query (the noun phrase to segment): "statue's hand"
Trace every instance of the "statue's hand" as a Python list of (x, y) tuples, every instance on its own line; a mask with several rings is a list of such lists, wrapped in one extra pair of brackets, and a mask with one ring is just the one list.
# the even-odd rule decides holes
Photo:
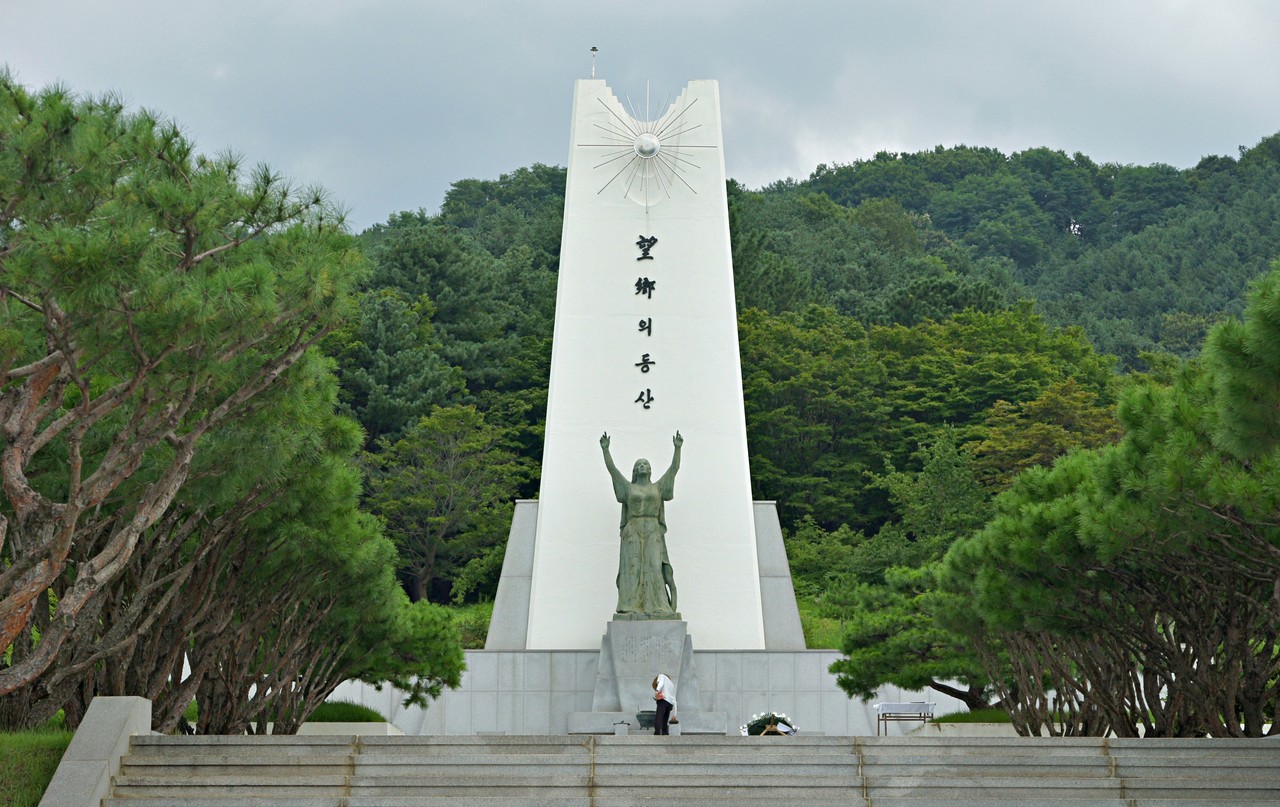
[(603, 450), (608, 450), (610, 445), (610, 439), (606, 431), (600, 439), (600, 444)]
[(674, 447), (678, 448), (682, 447), (684, 440), (678, 430), (673, 439)]

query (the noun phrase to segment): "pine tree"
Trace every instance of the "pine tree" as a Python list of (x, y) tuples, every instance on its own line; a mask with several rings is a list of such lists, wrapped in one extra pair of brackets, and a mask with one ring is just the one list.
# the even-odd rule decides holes
[[(75, 572), (31, 650), (0, 670), (0, 694), (10, 693), (47, 671), (92, 597), (126, 569), (143, 533), (162, 518), (189, 475), (203, 438), (248, 410), (346, 311), (363, 262), (319, 191), (297, 189), (263, 166), (247, 171), (233, 155), (199, 156), (177, 126), (146, 113), (130, 113), (113, 97), (81, 99), (56, 86), (33, 94), (4, 74), (0, 79), (0, 317), (0, 417), (6, 425), (0, 463), (8, 513), (0, 519), (0, 647), (27, 635), (51, 588), (75, 558)], [(139, 470), (148, 471), (148, 485), (122, 496)], [(101, 535), (103, 508), (110, 510), (110, 529)]]

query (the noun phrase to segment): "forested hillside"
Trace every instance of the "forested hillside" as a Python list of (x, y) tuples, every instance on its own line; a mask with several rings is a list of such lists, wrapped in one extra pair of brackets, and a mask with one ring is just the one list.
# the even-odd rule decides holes
[[(757, 194), (739, 194), (739, 230), (759, 240), (766, 265), (785, 265), (783, 294), (772, 297), (751, 285), (753, 263), (744, 266), (746, 303), (774, 310), (795, 305), (797, 287), (810, 289), (810, 299), (865, 321), (906, 323), (968, 307), (1029, 298), (1052, 325), (1081, 325), (1099, 351), (1119, 356), (1124, 368), (1142, 367), (1141, 353), (1160, 350), (1184, 357), (1195, 355), (1211, 323), (1242, 313), (1244, 289), (1280, 251), (1280, 141), (1278, 134), (1235, 157), (1205, 157), (1195, 168), (1181, 171), (1168, 166), (1098, 165), (1084, 155), (1034, 149), (1006, 156), (993, 149), (959, 147), (912, 154), (878, 154), (874, 159), (845, 166), (821, 166), (804, 182), (780, 182)], [(886, 269), (884, 255), (898, 256)]]

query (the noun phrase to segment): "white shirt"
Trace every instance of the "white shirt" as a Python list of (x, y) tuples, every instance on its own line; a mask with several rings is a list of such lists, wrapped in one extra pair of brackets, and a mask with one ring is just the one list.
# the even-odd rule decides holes
[(662, 695), (661, 699), (670, 703), (673, 713), (676, 709), (675, 690), (675, 684), (669, 677), (661, 673), (657, 677), (657, 683), (654, 689), (655, 695), (655, 701), (658, 694)]

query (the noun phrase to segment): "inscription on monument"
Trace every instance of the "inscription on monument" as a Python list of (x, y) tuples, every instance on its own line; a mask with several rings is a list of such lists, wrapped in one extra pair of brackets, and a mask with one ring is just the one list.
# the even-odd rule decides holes
[(619, 660), (627, 664), (665, 657), (678, 653), (679, 649), (669, 637), (655, 636), (627, 636), (613, 646), (618, 654)]
[[(655, 258), (650, 253), (658, 241), (657, 236), (651, 236), (640, 235), (635, 244), (640, 249), (642, 254), (635, 259), (639, 261), (646, 260), (651, 261)], [(646, 277), (639, 277), (635, 283), (635, 295), (643, 295), (647, 301), (652, 301), (657, 281)], [(640, 362), (634, 364), (644, 373), (650, 372), (650, 366), (657, 364), (656, 360), (651, 359), (649, 353), (644, 353)], [(653, 318), (650, 314), (647, 318), (640, 319), (638, 331), (648, 336), (652, 335)], [(643, 393), (635, 399), (635, 403), (642, 403), (645, 410), (650, 409), (653, 397), (647, 388)]]

